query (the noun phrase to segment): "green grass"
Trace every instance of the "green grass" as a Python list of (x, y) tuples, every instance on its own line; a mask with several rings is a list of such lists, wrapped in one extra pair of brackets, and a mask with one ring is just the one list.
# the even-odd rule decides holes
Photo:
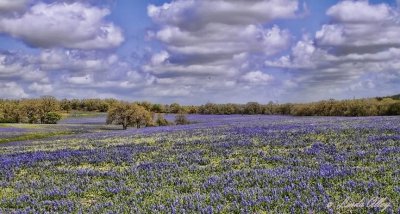
[(50, 124), (37, 124), (21, 123), (0, 123), (0, 127), (4, 127), (7, 128), (11, 127), (14, 128), (31, 129), (37, 129)]
[(29, 133), (19, 136), (18, 136), (7, 138), (0, 139), (0, 143), (5, 143), (19, 141), (35, 140), (48, 138), (51, 137), (65, 135), (72, 134), (72, 132), (66, 131), (60, 131), (58, 132), (40, 133)]
[(105, 115), (106, 113), (101, 112), (97, 112), (81, 111), (72, 111), (68, 113), (62, 113), (64, 119), (65, 118), (72, 118), (70, 117), (74, 118), (87, 117), (93, 117)]

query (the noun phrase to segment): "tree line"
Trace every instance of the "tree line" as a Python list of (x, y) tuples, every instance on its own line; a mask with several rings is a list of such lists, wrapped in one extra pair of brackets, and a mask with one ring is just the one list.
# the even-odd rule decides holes
[(54, 124), (61, 119), (60, 108), (60, 102), (56, 98), (49, 96), (45, 96), (38, 99), (32, 99), (10, 100), (0, 100), (0, 123), (30, 123), (34, 124), (38, 123), (45, 124)]
[(152, 104), (147, 102), (139, 103), (137, 104), (144, 106), (145, 108), (154, 112), (165, 113), (172, 113), (185, 112), (189, 114), (208, 114), (227, 115), (234, 114), (253, 115), (257, 114), (272, 115), (312, 116), (350, 116), (354, 117), (361, 116), (383, 116), (400, 115), (400, 96), (398, 95), (388, 97), (382, 97), (363, 99), (335, 100), (331, 99), (317, 102), (305, 103), (289, 103), (281, 104), (270, 102), (266, 104), (260, 104), (256, 102), (249, 102), (245, 104), (235, 104), (231, 103), (225, 104), (219, 104), (209, 103), (198, 106), (182, 106), (176, 103), (169, 105)]
[[(139, 127), (157, 125), (164, 125), (166, 121), (161, 114), (222, 114), (226, 115), (233, 114), (254, 114), (277, 115), (310, 116), (373, 116), (400, 115), (400, 96), (396, 95), (389, 97), (383, 97), (364, 99), (340, 100), (341, 101), (331, 99), (317, 102), (307, 103), (293, 103), (279, 104), (271, 102), (267, 104), (260, 104), (256, 102), (250, 102), (246, 104), (219, 104), (209, 103), (198, 106), (186, 106), (175, 103), (168, 105), (158, 104), (147, 102), (134, 102), (130, 103), (111, 99), (66, 99), (58, 100), (50, 95), (35, 99), (24, 99), (14, 100), (0, 99), (0, 123), (44, 123), (52, 124), (61, 119), (61, 113), (67, 113), (71, 111), (79, 111), (108, 112), (108, 122), (125, 126), (132, 126)], [(178, 121), (178, 123), (183, 123), (188, 121)]]
[(251, 114), (282, 115), (305, 116), (350, 116), (354, 117), (361, 116), (383, 116), (400, 115), (400, 100), (391, 98), (372, 98), (368, 99), (358, 99), (337, 101), (332, 99), (309, 103), (296, 103), (276, 104), (271, 102), (267, 104), (261, 104), (254, 102), (250, 102), (246, 104), (214, 104), (210, 103), (197, 107), (197, 113), (202, 114)]
[(122, 125), (123, 129), (132, 126), (137, 128), (153, 126), (165, 126), (173, 124), (165, 119), (163, 113), (176, 113), (174, 124), (179, 125), (188, 124), (189, 122), (186, 118), (186, 113), (180, 105), (168, 105), (152, 104), (148, 102), (137, 102), (131, 103), (120, 101), (113, 99), (84, 99), (80, 100), (76, 99), (69, 100), (65, 99), (59, 100), (51, 96), (44, 96), (36, 99), (22, 99), (16, 100), (0, 99), (0, 123), (20, 123), (43, 124), (56, 124), (62, 117), (63, 113), (68, 113), (72, 111), (108, 112), (107, 117), (107, 124), (111, 124)]

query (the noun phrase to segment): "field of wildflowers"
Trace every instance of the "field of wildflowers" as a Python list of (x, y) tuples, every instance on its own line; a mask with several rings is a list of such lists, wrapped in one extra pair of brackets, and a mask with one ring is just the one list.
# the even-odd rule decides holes
[[(233, 115), (229, 116), (189, 115), (189, 119), (197, 123), (181, 126), (154, 127), (142, 129), (92, 131), (98, 129), (100, 125), (88, 125), (83, 121), (73, 125), (73, 121), (66, 122), (58, 128), (89, 127), (90, 131), (75, 132), (71, 135), (60, 136), (47, 139), (5, 143), (0, 146), (0, 213), (189, 213), (303, 213), (374, 212), (400, 213), (400, 117), (368, 117), (362, 118), (316, 117), (250, 116)], [(385, 198), (390, 207), (337, 207), (345, 200), (357, 201), (374, 198)], [(26, 129), (0, 127), (0, 136), (11, 136)], [(100, 124), (100, 119), (89, 119)]]

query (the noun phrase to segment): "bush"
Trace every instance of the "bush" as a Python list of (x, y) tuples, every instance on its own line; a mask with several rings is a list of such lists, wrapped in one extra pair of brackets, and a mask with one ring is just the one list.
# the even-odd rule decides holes
[(161, 126), (168, 126), (169, 124), (169, 122), (164, 118), (163, 114), (158, 114), (157, 117), (156, 121), (156, 125)]
[(181, 113), (180, 113), (176, 115), (175, 118), (175, 124), (178, 125), (183, 125), (188, 124), (190, 123), (187, 118), (186, 115), (187, 114)]
[(45, 124), (57, 124), (58, 121), (62, 118), (61, 114), (54, 112), (50, 112), (46, 114), (43, 122)]

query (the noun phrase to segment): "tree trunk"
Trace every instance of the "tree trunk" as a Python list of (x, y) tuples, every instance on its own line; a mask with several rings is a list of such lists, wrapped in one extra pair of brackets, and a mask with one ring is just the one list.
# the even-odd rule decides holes
[(125, 116), (123, 124), (123, 130), (126, 130), (128, 125), (127, 119)]

